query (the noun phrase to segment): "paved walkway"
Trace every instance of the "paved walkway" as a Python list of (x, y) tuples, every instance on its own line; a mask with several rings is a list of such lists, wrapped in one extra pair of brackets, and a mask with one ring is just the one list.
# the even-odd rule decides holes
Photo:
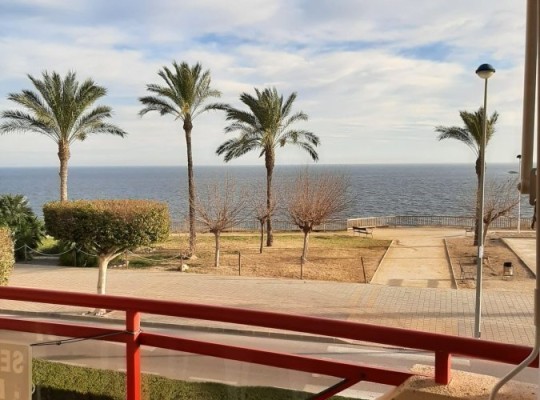
[(421, 229), (422, 236), (410, 229), (380, 229), (376, 231), (376, 238), (393, 238), (392, 243), (370, 283), (390, 286), (444, 288), (452, 288), (456, 287), (446, 253), (444, 241), (444, 237), (455, 234), (458, 232), (438, 229), (429, 230)]
[[(475, 294), (473, 290), (459, 290), (446, 288), (390, 286), (367, 284), (259, 278), (214, 276), (175, 272), (112, 269), (108, 272), (107, 292), (110, 294), (247, 308), (308, 315), (464, 336), (472, 336), (473, 328)], [(534, 334), (533, 313), (533, 289), (523, 289), (518, 292), (486, 290), (483, 297), (482, 339), (532, 346)], [(17, 264), (10, 281), (11, 286), (33, 287), (95, 293), (97, 278), (97, 270), (93, 269)], [(0, 300), (0, 309), (36, 312), (50, 312), (72, 315), (85, 313), (86, 309), (33, 303), (24, 303)], [(223, 324), (198, 321), (189, 321), (145, 315), (142, 320), (224, 328)], [(427, 259), (442, 260), (440, 256), (432, 257), (431, 246), (422, 245), (413, 250), (409, 247), (402, 246), (419, 260), (427, 253)], [(419, 235), (420, 230), (414, 230), (414, 234), (401, 231), (411, 239), (411, 235)], [(119, 313), (112, 313), (109, 318), (122, 317)], [(380, 229), (377, 234), (392, 232)], [(433, 230), (426, 235), (434, 235)], [(451, 236), (457, 233), (447, 232)]]

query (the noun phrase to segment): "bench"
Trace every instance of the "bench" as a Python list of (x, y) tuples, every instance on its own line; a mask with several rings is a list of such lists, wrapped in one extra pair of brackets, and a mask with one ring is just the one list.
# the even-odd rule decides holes
[(367, 237), (369, 234), (372, 238), (373, 236), (373, 231), (374, 227), (361, 227), (353, 226), (352, 228), (354, 233), (364, 234)]

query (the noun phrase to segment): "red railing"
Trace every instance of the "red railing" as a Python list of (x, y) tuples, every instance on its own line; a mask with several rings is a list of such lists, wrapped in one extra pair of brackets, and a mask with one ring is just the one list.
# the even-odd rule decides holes
[[(126, 311), (126, 330), (100, 328), (81, 324), (38, 321), (30, 321), (14, 317), (0, 317), (0, 329), (47, 334), (66, 337), (94, 337), (101, 340), (126, 343), (127, 400), (140, 400), (140, 346), (149, 346), (281, 368), (342, 378), (339, 383), (312, 397), (316, 400), (326, 399), (361, 381), (367, 381), (397, 386), (413, 375), (411, 372), (289, 354), (187, 339), (179, 337), (140, 331), (141, 313), (232, 323), (292, 331), (410, 348), (433, 352), (435, 356), (435, 379), (437, 383), (446, 384), (450, 381), (451, 355), (456, 355), (512, 364), (519, 364), (531, 351), (529, 347), (431, 333), (342, 321), (295, 315), (204, 305), (126, 297), (10, 287), (0, 287), (0, 299), (23, 301)], [(538, 367), (538, 358), (529, 366)]]

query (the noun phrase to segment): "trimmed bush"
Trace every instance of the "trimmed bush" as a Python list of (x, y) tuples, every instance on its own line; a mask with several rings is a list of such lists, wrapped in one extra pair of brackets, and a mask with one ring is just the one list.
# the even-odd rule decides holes
[[(125, 374), (121, 372), (82, 367), (35, 359), (33, 359), (33, 381), (36, 386), (36, 390), (32, 398), (36, 400), (70, 400), (74, 399), (97, 400), (125, 400)], [(239, 387), (216, 383), (190, 382), (176, 380), (154, 375), (142, 375), (142, 400), (158, 399), (163, 400), (226, 400), (236, 399), (249, 400), (303, 400), (309, 397), (307, 393), (289, 390), (266, 387)], [(345, 397), (335, 396), (331, 399), (352, 400)]]
[(76, 201), (53, 202), (45, 204), (43, 208), (46, 229), (48, 233), (57, 239), (73, 243), (85, 251), (97, 257), (99, 270), (98, 285), (98, 293), (105, 293), (106, 270), (109, 262), (115, 257), (127, 250), (132, 250), (140, 246), (147, 246), (157, 242), (165, 240), (168, 236), (170, 223), (167, 204), (159, 202), (146, 200), (80, 200)]
[(13, 269), (14, 263), (14, 249), (13, 242), (11, 238), (11, 233), (9, 229), (5, 227), (0, 227), (0, 286), (6, 286), (8, 282), (9, 277)]

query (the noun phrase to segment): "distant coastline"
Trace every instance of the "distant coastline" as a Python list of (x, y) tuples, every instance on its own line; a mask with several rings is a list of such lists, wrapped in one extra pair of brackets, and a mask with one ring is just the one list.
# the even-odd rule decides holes
[[(317, 173), (339, 173), (348, 177), (354, 206), (346, 215), (355, 217), (393, 215), (446, 215), (461, 216), (470, 214), (471, 198), (474, 193), (476, 182), (474, 164), (309, 164), (307, 170)], [(184, 220), (187, 207), (186, 166), (74, 166), (69, 168), (68, 189), (70, 199), (111, 198), (148, 198), (168, 202), (173, 220)], [(41, 216), (41, 208), (44, 203), (58, 199), (58, 167), (0, 167), (0, 193), (24, 194), (35, 212)], [(201, 188), (207, 184), (221, 179), (227, 174), (241, 183), (249, 184), (251, 188), (264, 188), (265, 170), (263, 165), (250, 166), (226, 164), (219, 166), (194, 166), (196, 185)], [(515, 179), (516, 175), (511, 172), (517, 170), (517, 164), (489, 164), (487, 168), (487, 179)], [(278, 185), (283, 181), (292, 179), (300, 171), (305, 169), (307, 165), (277, 165), (275, 171), (274, 182)], [(522, 216), (532, 216), (532, 209), (523, 195), (522, 200)]]

